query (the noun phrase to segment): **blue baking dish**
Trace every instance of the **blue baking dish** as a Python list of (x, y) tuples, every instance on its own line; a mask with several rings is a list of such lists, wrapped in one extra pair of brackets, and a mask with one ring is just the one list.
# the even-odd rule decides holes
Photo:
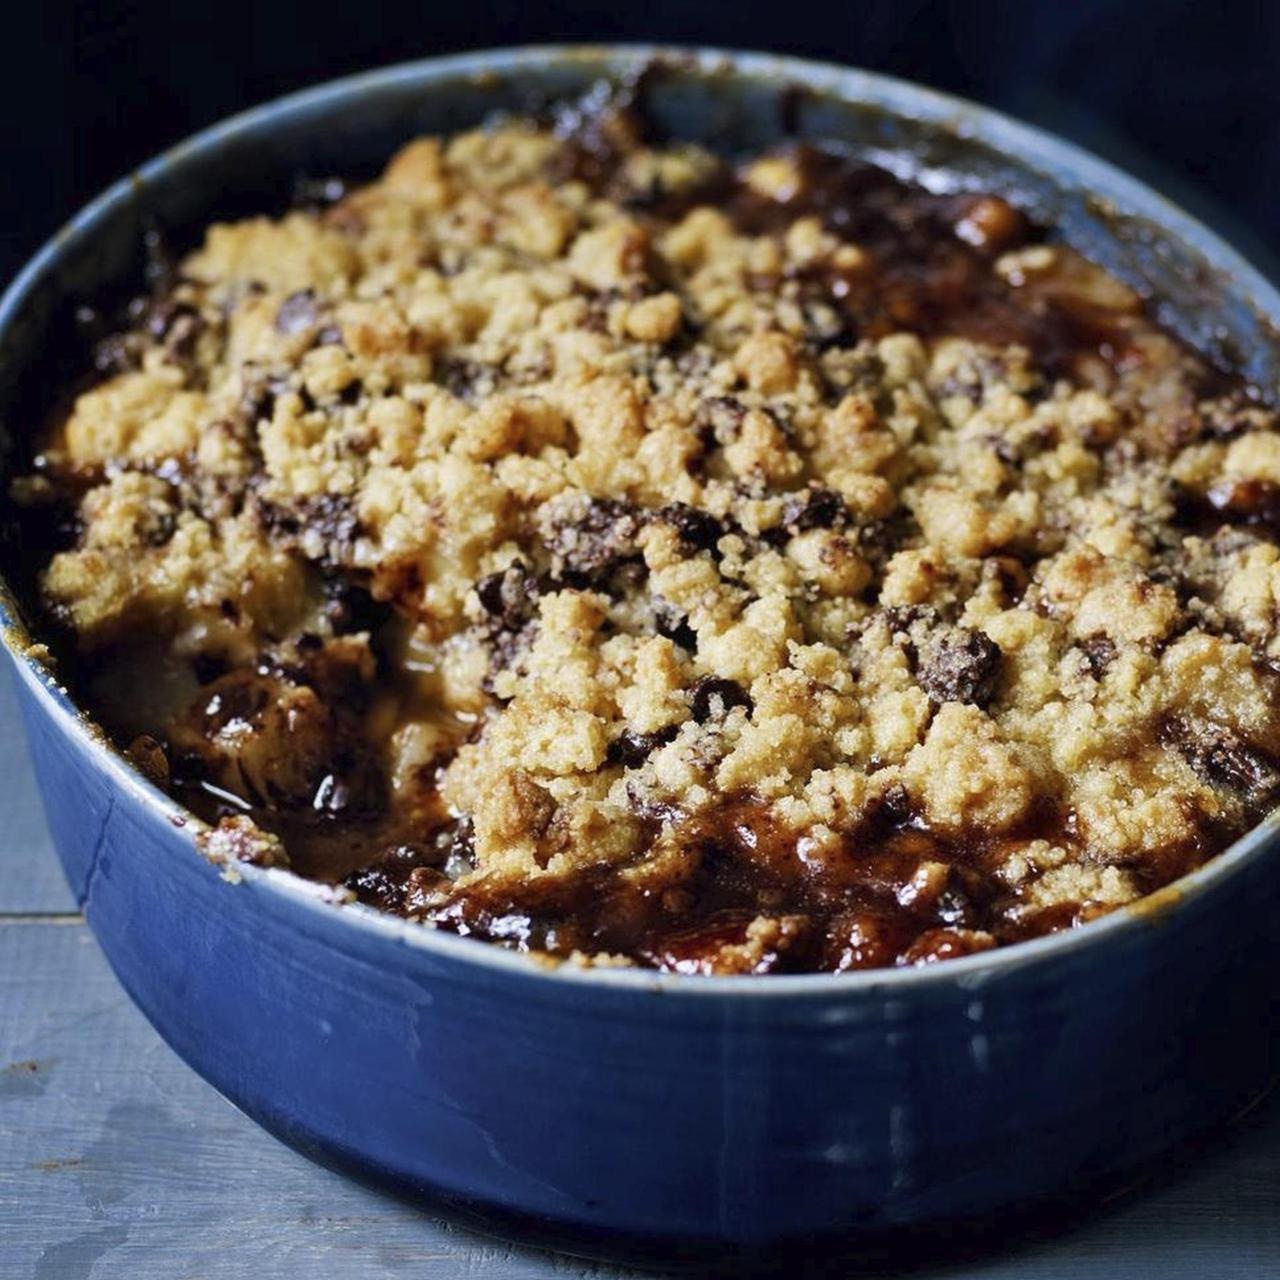
[[(1075, 1203), (1239, 1111), (1274, 1079), (1280, 1054), (1274, 957), (1280, 953), (1280, 865), (1273, 828), (1264, 823), (1221, 857), (1147, 902), (1074, 931), (932, 967), (845, 975), (713, 978), (545, 967), (516, 954), (343, 904), (286, 871), (245, 866), (230, 878), (198, 852), (199, 823), (132, 769), (75, 706), (24, 623), (30, 567), (12, 526), (0, 543), (0, 619), (50, 825), (70, 882), (121, 983), (171, 1046), (222, 1093), (287, 1142), (408, 1194), (509, 1224), (540, 1224), (586, 1251), (788, 1248), (821, 1236), (864, 1242), (1002, 1216), (1023, 1205)], [(656, 130), (733, 151), (774, 142), (785, 130), (835, 140), (929, 183), (995, 188), (1061, 229), (1067, 239), (1158, 298), (1161, 318), (1205, 349), (1234, 358), (1263, 387), (1280, 385), (1280, 295), (1226, 244), (1147, 188), (1073, 147), (995, 113), (881, 76), (758, 54), (668, 52), (647, 93)], [(636, 70), (657, 50), (604, 48), (502, 51), (412, 63), (300, 93), (213, 127), (148, 164), (86, 208), (38, 254), (0, 302), (0, 416), (10, 468), (23, 453), (58, 371), (59, 330), (77, 301), (98, 296), (136, 271), (141, 230), (154, 222), (177, 238), (212, 217), (285, 204), (297, 176), (367, 173), (411, 135), (457, 129)]]

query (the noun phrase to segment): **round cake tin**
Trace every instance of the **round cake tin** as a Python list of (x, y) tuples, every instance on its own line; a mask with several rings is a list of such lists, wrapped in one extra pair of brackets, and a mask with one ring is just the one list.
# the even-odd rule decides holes
[[(0, 618), (53, 838), (86, 917), (122, 984), (177, 1054), (249, 1115), (298, 1148), (405, 1193), (503, 1225), (540, 1225), (585, 1251), (787, 1248), (820, 1237), (867, 1241), (996, 1217), (1024, 1205), (1073, 1204), (1239, 1110), (1275, 1078), (1280, 901), (1275, 832), (1268, 823), (1157, 897), (1071, 932), (935, 966), (837, 975), (713, 978), (545, 966), (527, 958), (350, 905), (280, 869), (217, 867), (198, 851), (199, 823), (129, 766), (74, 704), (27, 625), (31, 566), (11, 510), (0, 545)], [(138, 270), (141, 233), (154, 223), (179, 243), (210, 218), (285, 206), (297, 176), (368, 175), (411, 136), (452, 131), (660, 63), (646, 87), (646, 112), (656, 132), (742, 153), (792, 134), (835, 141), (926, 183), (1000, 191), (1158, 301), (1160, 319), (1212, 354), (1233, 360), (1264, 388), (1278, 385), (1280, 295), (1224, 242), (1147, 188), (1072, 146), (988, 110), (865, 72), (753, 54), (625, 48), (544, 48), (435, 59), (375, 72), (288, 97), (209, 129), (148, 164), (87, 207), (37, 255), (0, 302), (0, 486), (21, 460), (61, 376), (62, 331), (75, 304), (122, 285)]]

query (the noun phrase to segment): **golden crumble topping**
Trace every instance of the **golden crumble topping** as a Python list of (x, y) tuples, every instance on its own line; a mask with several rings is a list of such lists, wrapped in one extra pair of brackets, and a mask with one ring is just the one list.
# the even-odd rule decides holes
[(1280, 430), (1258, 396), (1158, 330), (1131, 289), (1039, 232), (998, 195), (930, 194), (838, 152), (798, 145), (733, 166), (693, 146), (648, 146), (628, 114), (608, 111), (584, 129), (522, 121), (405, 146), (375, 183), (286, 216), (215, 225), (96, 348), (97, 374), (14, 492), (35, 527), (58, 529), (41, 583), (47, 611), (72, 634), (82, 691), (143, 769), (216, 821), (222, 846), (258, 849), (390, 911), (529, 950), (699, 972), (826, 970), (941, 960), (1068, 926), (1133, 900), (1198, 865), (1260, 817), (1279, 782)]

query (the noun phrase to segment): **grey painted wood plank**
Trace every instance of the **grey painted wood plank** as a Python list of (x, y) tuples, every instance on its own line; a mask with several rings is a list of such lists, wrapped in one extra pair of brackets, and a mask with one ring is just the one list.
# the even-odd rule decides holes
[(351, 1277), (527, 1277), (583, 1273), (582, 1266), (493, 1242), (438, 1224), (429, 1216), (314, 1166), (257, 1128), (188, 1070), (160, 1040), (122, 994), (84, 924), (8, 920), (0, 929), (0, 1276), (66, 1280), (95, 1276), (145, 1278), (298, 1276)]
[(37, 793), (19, 720), (10, 663), (0, 656), (0, 915), (12, 913), (68, 912), (76, 909), (74, 898), (65, 883), (53, 852)]

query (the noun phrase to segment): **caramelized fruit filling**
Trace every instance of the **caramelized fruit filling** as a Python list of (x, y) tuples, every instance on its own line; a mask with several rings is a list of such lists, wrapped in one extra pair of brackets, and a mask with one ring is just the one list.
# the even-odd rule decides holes
[(77, 690), (141, 767), (209, 821), (218, 853), (287, 863), (384, 910), (523, 950), (702, 974), (837, 970), (943, 960), (1079, 924), (1165, 885), (1220, 850), (1270, 807), (1279, 779), (1280, 430), (1259, 393), (1163, 333), (1133, 290), (1044, 233), (999, 194), (931, 193), (835, 149), (799, 144), (733, 164), (692, 146), (647, 144), (634, 114), (597, 98), (595, 107), (407, 145), (371, 186), (322, 185), (288, 215), (215, 225), (175, 264), (158, 258), (149, 289), (116, 324), (100, 321), (90, 381), (12, 492), (45, 559), (41, 596)]

